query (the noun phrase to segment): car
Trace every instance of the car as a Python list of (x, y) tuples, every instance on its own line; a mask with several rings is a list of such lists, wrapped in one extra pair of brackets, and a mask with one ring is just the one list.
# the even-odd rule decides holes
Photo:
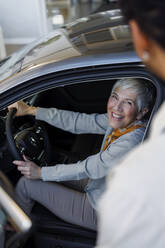
[[(83, 159), (90, 155), (98, 152), (103, 138), (103, 135), (85, 134), (76, 135), (66, 132), (42, 122), (37, 122), (31, 116), (15, 117), (15, 109), (8, 113), (7, 107), (11, 104), (17, 101), (22, 100), (31, 105), (43, 107), (55, 107), (63, 109), (87, 113), (106, 113), (106, 104), (112, 88), (117, 79), (126, 78), (141, 78), (154, 89), (155, 93), (153, 106), (148, 116), (148, 122), (145, 134), (143, 140), (149, 135), (152, 119), (165, 98), (165, 88), (160, 79), (148, 71), (135, 52), (132, 41), (129, 28), (122, 16), (120, 9), (113, 9), (82, 18), (53, 31), (46, 36), (24, 47), (17, 52), (1, 61), (0, 62), (0, 124), (1, 128), (0, 137), (0, 169), (8, 177), (14, 186), (21, 176), (12, 163), (13, 159), (20, 159), (23, 153), (42, 166), (43, 164), (60, 163), (68, 163), (72, 160)], [(33, 233), (24, 246), (25, 247), (93, 247), (95, 243), (97, 233), (65, 222), (57, 218), (41, 206), (36, 204), (34, 208), (32, 220), (35, 227)]]

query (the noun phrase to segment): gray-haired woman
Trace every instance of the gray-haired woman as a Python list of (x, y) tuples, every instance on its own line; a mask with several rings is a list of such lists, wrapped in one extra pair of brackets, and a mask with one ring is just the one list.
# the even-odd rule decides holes
[[(96, 133), (105, 135), (100, 152), (74, 164), (58, 164), (54, 166), (43, 167), (41, 168), (34, 163), (30, 161), (24, 156), (24, 161), (14, 161), (13, 163), (18, 166), (18, 170), (24, 175), (19, 181), (16, 188), (16, 192), (17, 198), (20, 204), (27, 213), (30, 213), (35, 201), (39, 202), (51, 211), (57, 216), (66, 221), (72, 223), (95, 230), (97, 225), (96, 208), (96, 204), (105, 189), (105, 177), (108, 171), (114, 167), (131, 149), (141, 142), (145, 131), (145, 123), (142, 119), (148, 111), (152, 101), (153, 97), (152, 91), (142, 79), (126, 79), (118, 80), (114, 86), (107, 105), (107, 114), (89, 114), (79, 113), (52, 108), (48, 109), (32, 107), (20, 102), (14, 104), (9, 107), (17, 107), (17, 116), (28, 114), (35, 115), (36, 119), (43, 120), (54, 126), (70, 132), (78, 134), (85, 133)], [(85, 178), (84, 191), (80, 192), (79, 187), (82, 181), (84, 183)], [(71, 185), (71, 180), (74, 180), (74, 189)], [(65, 185), (58, 183), (65, 181)], [(77, 188), (75, 191), (75, 184), (77, 184)]]

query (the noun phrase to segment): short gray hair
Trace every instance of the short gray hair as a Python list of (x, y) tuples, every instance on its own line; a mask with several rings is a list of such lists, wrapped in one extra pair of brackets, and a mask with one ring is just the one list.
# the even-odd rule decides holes
[(132, 89), (135, 94), (137, 94), (137, 101), (138, 109), (139, 113), (145, 106), (148, 110), (152, 107), (153, 103), (154, 94), (153, 90), (153, 86), (144, 80), (145, 79), (123, 78), (123, 79), (116, 80), (118, 81), (113, 86), (111, 94), (118, 88), (125, 89)]

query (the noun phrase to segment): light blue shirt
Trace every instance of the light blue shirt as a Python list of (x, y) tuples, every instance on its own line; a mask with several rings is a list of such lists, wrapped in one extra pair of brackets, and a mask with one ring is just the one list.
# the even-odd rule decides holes
[(110, 169), (117, 165), (120, 160), (134, 147), (141, 142), (145, 131), (145, 127), (139, 128), (120, 137), (107, 147), (107, 149), (103, 152), (103, 147), (107, 136), (112, 133), (113, 129), (110, 127), (108, 118), (107, 114), (88, 114), (69, 111), (52, 108), (47, 109), (43, 108), (37, 108), (36, 119), (42, 120), (56, 127), (72, 133), (79, 134), (85, 133), (104, 134), (104, 138), (100, 152), (94, 155), (88, 157), (84, 160), (76, 163), (70, 164), (58, 164), (54, 166), (42, 167), (42, 179), (45, 181), (58, 181), (78, 180), (86, 178), (90, 179), (85, 189), (87, 193), (88, 198), (93, 208), (96, 208), (96, 203), (101, 195), (105, 189), (105, 177)]

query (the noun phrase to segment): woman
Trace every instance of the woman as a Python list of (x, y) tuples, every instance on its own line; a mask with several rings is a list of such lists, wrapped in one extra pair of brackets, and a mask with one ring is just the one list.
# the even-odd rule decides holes
[[(99, 207), (99, 235), (97, 245), (98, 248), (158, 248), (165, 247), (165, 237), (164, 233), (165, 225), (165, 161), (164, 155), (165, 139), (164, 133), (165, 127), (165, 104), (163, 104), (152, 125), (149, 139), (141, 146), (132, 151), (129, 155), (117, 168), (113, 170), (113, 178), (108, 179), (107, 189), (100, 202)], [(134, 45), (139, 56), (146, 65), (151, 70), (165, 81), (165, 24), (164, 20), (165, 10), (165, 0), (119, 0), (125, 17), (129, 23), (131, 28)]]
[[(141, 141), (145, 131), (145, 123), (141, 120), (148, 111), (152, 101), (152, 90), (145, 84), (143, 80), (131, 79), (123, 79), (117, 81), (112, 90), (107, 106), (107, 114), (92, 114), (90, 115), (61, 110), (54, 108), (47, 109), (31, 107), (22, 102), (19, 102), (9, 107), (17, 107), (17, 115), (31, 114), (36, 116), (36, 119), (44, 120), (50, 124), (70, 132), (77, 133), (91, 133), (106, 134), (102, 145), (101, 150), (98, 154), (90, 156), (86, 159), (73, 164), (57, 164), (56, 166), (44, 167), (41, 168), (34, 163), (29, 161), (24, 157), (24, 161), (14, 161), (13, 163), (18, 166), (18, 170), (24, 175), (17, 184), (16, 193), (18, 201), (23, 209), (29, 214), (36, 200), (50, 210), (57, 216), (66, 221), (95, 230), (97, 221), (95, 209), (97, 202), (105, 188), (105, 176), (108, 170), (114, 167), (118, 162), (129, 151)], [(71, 180), (77, 181), (77, 190), (72, 188), (70, 182), (66, 183)], [(87, 179), (84, 186), (83, 184), (84, 192), (80, 192), (79, 188), (82, 187), (81, 182), (84, 183), (81, 179)], [(65, 182), (65, 186), (56, 182)], [(30, 180), (32, 179), (40, 179), (38, 180)], [(53, 183), (49, 181), (54, 181)]]

